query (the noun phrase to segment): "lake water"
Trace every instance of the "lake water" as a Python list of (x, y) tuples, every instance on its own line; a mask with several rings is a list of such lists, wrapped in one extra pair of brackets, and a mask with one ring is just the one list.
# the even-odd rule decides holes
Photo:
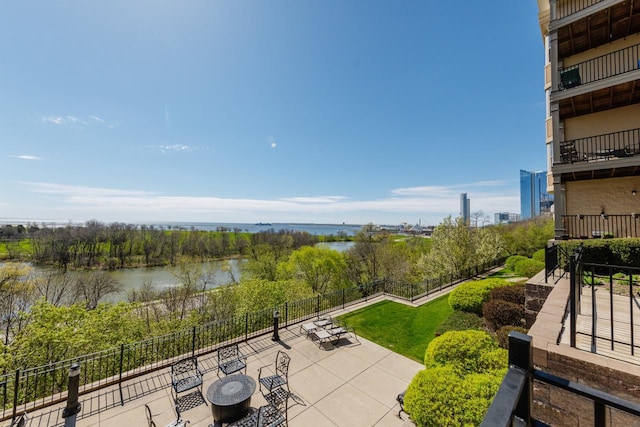
[[(112, 302), (125, 300), (128, 291), (141, 288), (145, 282), (151, 282), (158, 289), (162, 289), (179, 285), (179, 280), (176, 276), (176, 268), (172, 267), (151, 267), (149, 268), (137, 268), (117, 270), (108, 272), (109, 275), (122, 285), (123, 291), (116, 295), (111, 295), (107, 300)], [(218, 287), (232, 282), (231, 273), (236, 280), (239, 280), (241, 276), (241, 267), (242, 259), (233, 259), (226, 261), (216, 261), (204, 262), (199, 265), (205, 279), (207, 289)], [(320, 244), (325, 245), (332, 249), (342, 252), (353, 246), (355, 242), (330, 242)]]

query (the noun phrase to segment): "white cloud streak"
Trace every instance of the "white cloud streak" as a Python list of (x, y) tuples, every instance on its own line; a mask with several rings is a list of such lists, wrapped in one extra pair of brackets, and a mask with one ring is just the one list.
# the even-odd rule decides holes
[(41, 118), (41, 122), (47, 124), (53, 124), (59, 126), (72, 126), (81, 127), (95, 125), (105, 125), (110, 128), (112, 128), (112, 125), (106, 125), (104, 119), (94, 115), (82, 116), (81, 117), (70, 115), (63, 116), (61, 115), (49, 115)]
[(9, 157), (17, 159), (26, 160), (42, 160), (42, 158), (40, 157), (29, 155), (10, 155)]
[(370, 222), (372, 218), (403, 218), (410, 221), (415, 218), (437, 218), (436, 222), (448, 215), (458, 216), (460, 188), (477, 188), (479, 191), (468, 191), (473, 211), (482, 210), (487, 214), (503, 211), (517, 212), (519, 197), (518, 192), (501, 183), (494, 183), (480, 189), (478, 183), (462, 186), (415, 187), (411, 189), (395, 189), (391, 196), (370, 200), (354, 200), (344, 196), (326, 196), (288, 197), (269, 200), (265, 199), (177, 196), (145, 191), (87, 187), (40, 182), (20, 182), (30, 193), (56, 197), (56, 209), (66, 211), (68, 217), (90, 219), (100, 215), (100, 220), (106, 216), (114, 218), (143, 218), (149, 220), (232, 221), (243, 222), (260, 220), (264, 218), (280, 218), (284, 221), (292, 221), (296, 218), (302, 222), (315, 222), (321, 218), (329, 222), (341, 222), (343, 217), (353, 221)]

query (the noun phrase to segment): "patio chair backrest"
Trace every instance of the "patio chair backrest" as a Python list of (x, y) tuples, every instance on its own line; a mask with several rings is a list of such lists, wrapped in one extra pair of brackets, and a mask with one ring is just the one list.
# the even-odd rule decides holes
[(191, 373), (194, 371), (198, 371), (198, 367), (197, 358), (193, 357), (189, 357), (178, 361), (171, 365), (172, 375), (178, 375), (187, 373)]
[(278, 351), (276, 359), (276, 373), (285, 377), (288, 377), (288, 369), (290, 361), (290, 356), (286, 353), (282, 351)]
[(219, 364), (225, 361), (232, 360), (237, 360), (240, 355), (239, 348), (238, 344), (234, 344), (226, 347), (220, 348), (218, 351), (218, 360)]

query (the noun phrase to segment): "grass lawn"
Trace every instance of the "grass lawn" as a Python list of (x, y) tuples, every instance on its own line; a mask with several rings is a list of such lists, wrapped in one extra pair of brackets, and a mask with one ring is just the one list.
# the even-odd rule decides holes
[(383, 301), (362, 309), (338, 317), (348, 325), (354, 327), (357, 335), (363, 337), (395, 352), (417, 361), (423, 363), (425, 351), (428, 345), (435, 336), (434, 332), (440, 323), (451, 315), (453, 311), (448, 302), (448, 295), (444, 295), (428, 303), (416, 308), (390, 301)]

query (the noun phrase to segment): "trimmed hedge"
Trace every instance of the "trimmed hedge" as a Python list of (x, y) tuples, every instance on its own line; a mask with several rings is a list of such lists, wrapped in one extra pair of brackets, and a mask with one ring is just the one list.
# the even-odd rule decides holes
[(503, 379), (504, 371), (497, 371), (486, 373), (475, 373), (460, 377), (449, 367), (440, 367), (421, 371), (416, 374), (408, 388), (405, 397), (405, 407), (410, 414), (413, 422), (419, 427), (449, 427), (472, 426), (480, 425)]
[(516, 275), (530, 278), (537, 274), (545, 268), (545, 263), (536, 260), (530, 259), (519, 260), (515, 265), (515, 270)]
[(430, 368), (441, 366), (449, 366), (457, 373), (462, 375), (474, 372), (480, 372), (496, 368), (493, 366), (487, 366), (481, 356), (485, 353), (495, 350), (499, 348), (497, 341), (490, 335), (484, 331), (470, 330), (465, 331), (450, 331), (440, 336), (433, 339), (425, 351), (425, 367)]
[(472, 330), (485, 330), (485, 323), (481, 317), (477, 314), (458, 310), (453, 313), (439, 325), (435, 331), (435, 336), (437, 337), (449, 331)]
[(541, 249), (533, 253), (532, 258), (533, 259), (538, 261), (545, 262), (545, 255), (546, 249)]
[(525, 284), (518, 283), (510, 286), (500, 287), (495, 288), (490, 291), (490, 300), (500, 300), (510, 302), (516, 304), (525, 304)]
[(503, 326), (508, 325), (522, 325), (525, 314), (524, 305), (501, 300), (490, 300), (483, 305), (483, 315), (488, 328), (494, 332)]
[(451, 427), (480, 425), (505, 375), (508, 359), (506, 350), (500, 348), (494, 338), (485, 332), (469, 330), (467, 331), (450, 331), (434, 339), (429, 345), (425, 353), (425, 369), (417, 373), (408, 388), (405, 397), (405, 407), (418, 427)]
[[(615, 238), (613, 239), (594, 239), (563, 241), (558, 244), (569, 254), (573, 254), (581, 244), (584, 249), (584, 261), (588, 263), (593, 263), (613, 265), (621, 265), (640, 268), (640, 238)], [(560, 265), (568, 265), (568, 260), (562, 259)]]
[(462, 311), (475, 313), (481, 316), (483, 303), (489, 300), (490, 293), (491, 289), (502, 286), (506, 286), (510, 284), (506, 280), (498, 278), (490, 278), (476, 281), (468, 282), (462, 284), (456, 287), (449, 295), (449, 303), (453, 309)]
[(516, 263), (522, 260), (525, 260), (530, 259), (525, 256), (519, 255), (514, 255), (509, 257), (508, 257), (505, 262), (505, 267), (512, 271), (515, 271), (515, 267)]

